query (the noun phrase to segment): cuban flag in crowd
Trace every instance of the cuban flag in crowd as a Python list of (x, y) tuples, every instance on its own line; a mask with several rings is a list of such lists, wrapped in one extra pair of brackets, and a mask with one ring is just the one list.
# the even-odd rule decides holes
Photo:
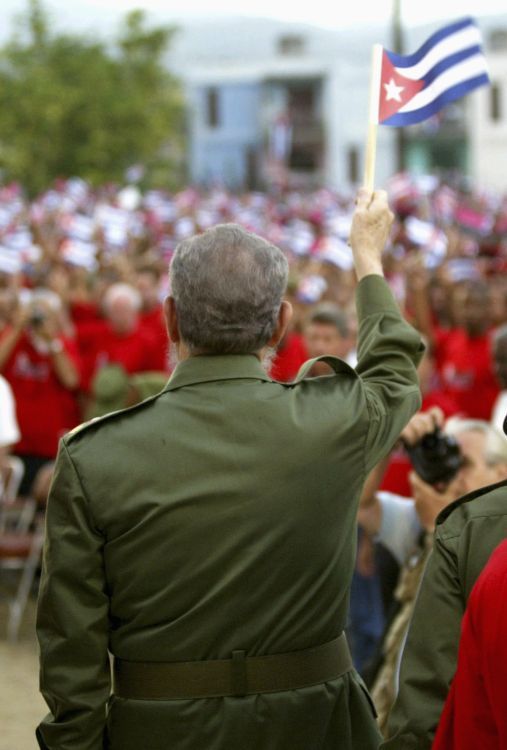
[(478, 87), (489, 83), (487, 63), (481, 45), (481, 33), (473, 19), (468, 18), (442, 28), (435, 33), (413, 55), (403, 56), (383, 49), (382, 60), (378, 120), (379, 124), (394, 126), (404, 126), (418, 123), (434, 115), (445, 105), (467, 94)]

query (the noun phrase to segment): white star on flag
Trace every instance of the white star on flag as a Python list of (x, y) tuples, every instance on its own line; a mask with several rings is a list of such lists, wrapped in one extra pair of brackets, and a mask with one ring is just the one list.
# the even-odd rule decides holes
[(401, 93), (405, 88), (402, 86), (397, 86), (393, 78), (391, 78), (389, 82), (383, 84), (386, 91), (386, 101), (394, 100), (400, 102), (402, 101), (401, 97)]

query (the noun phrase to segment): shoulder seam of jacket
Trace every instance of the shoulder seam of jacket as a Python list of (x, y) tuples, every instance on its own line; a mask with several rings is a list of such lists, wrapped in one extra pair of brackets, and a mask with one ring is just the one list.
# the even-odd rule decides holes
[(92, 419), (79, 425), (64, 436), (65, 444), (70, 443), (87, 432), (91, 428), (99, 425), (109, 420), (119, 416), (141, 408), (151, 403), (165, 393), (165, 389), (160, 392), (138, 403), (123, 409), (113, 411), (101, 416)]
[(487, 518), (494, 518), (507, 516), (507, 506), (504, 512), (490, 513), (485, 512), (468, 517), (467, 518), (459, 530), (455, 532), (450, 532), (444, 535), (444, 530), (442, 529), (436, 533), (435, 539), (443, 542), (454, 539), (459, 538), (466, 527), (471, 523), (477, 520), (481, 520)]
[(103, 534), (103, 531), (97, 523), (93, 515), (90, 501), (82, 480), (81, 476), (70, 453), (69, 448), (65, 440), (66, 439), (62, 439), (62, 443), (71, 466), (79, 484), (89, 512), (94, 528), (101, 534)]

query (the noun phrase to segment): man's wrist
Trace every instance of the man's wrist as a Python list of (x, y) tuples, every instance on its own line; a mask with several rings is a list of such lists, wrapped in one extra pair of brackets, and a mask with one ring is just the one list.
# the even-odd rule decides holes
[(355, 259), (355, 268), (358, 281), (368, 275), (379, 275), (383, 277), (384, 273), (381, 261), (372, 259)]

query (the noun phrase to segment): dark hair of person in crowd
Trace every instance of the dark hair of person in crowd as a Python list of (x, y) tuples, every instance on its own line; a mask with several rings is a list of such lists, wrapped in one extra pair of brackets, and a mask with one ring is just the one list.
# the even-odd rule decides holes
[(454, 293), (454, 305), (458, 308), (459, 312), (460, 323), (471, 338), (477, 337), (483, 335), (487, 330), (491, 324), (491, 315), (490, 294), (488, 286), (483, 280), (473, 280), (456, 289)]
[(350, 328), (347, 314), (337, 306), (330, 303), (322, 303), (308, 316), (307, 325), (315, 324), (332, 326), (337, 330), (341, 337), (346, 338), (350, 335)]

